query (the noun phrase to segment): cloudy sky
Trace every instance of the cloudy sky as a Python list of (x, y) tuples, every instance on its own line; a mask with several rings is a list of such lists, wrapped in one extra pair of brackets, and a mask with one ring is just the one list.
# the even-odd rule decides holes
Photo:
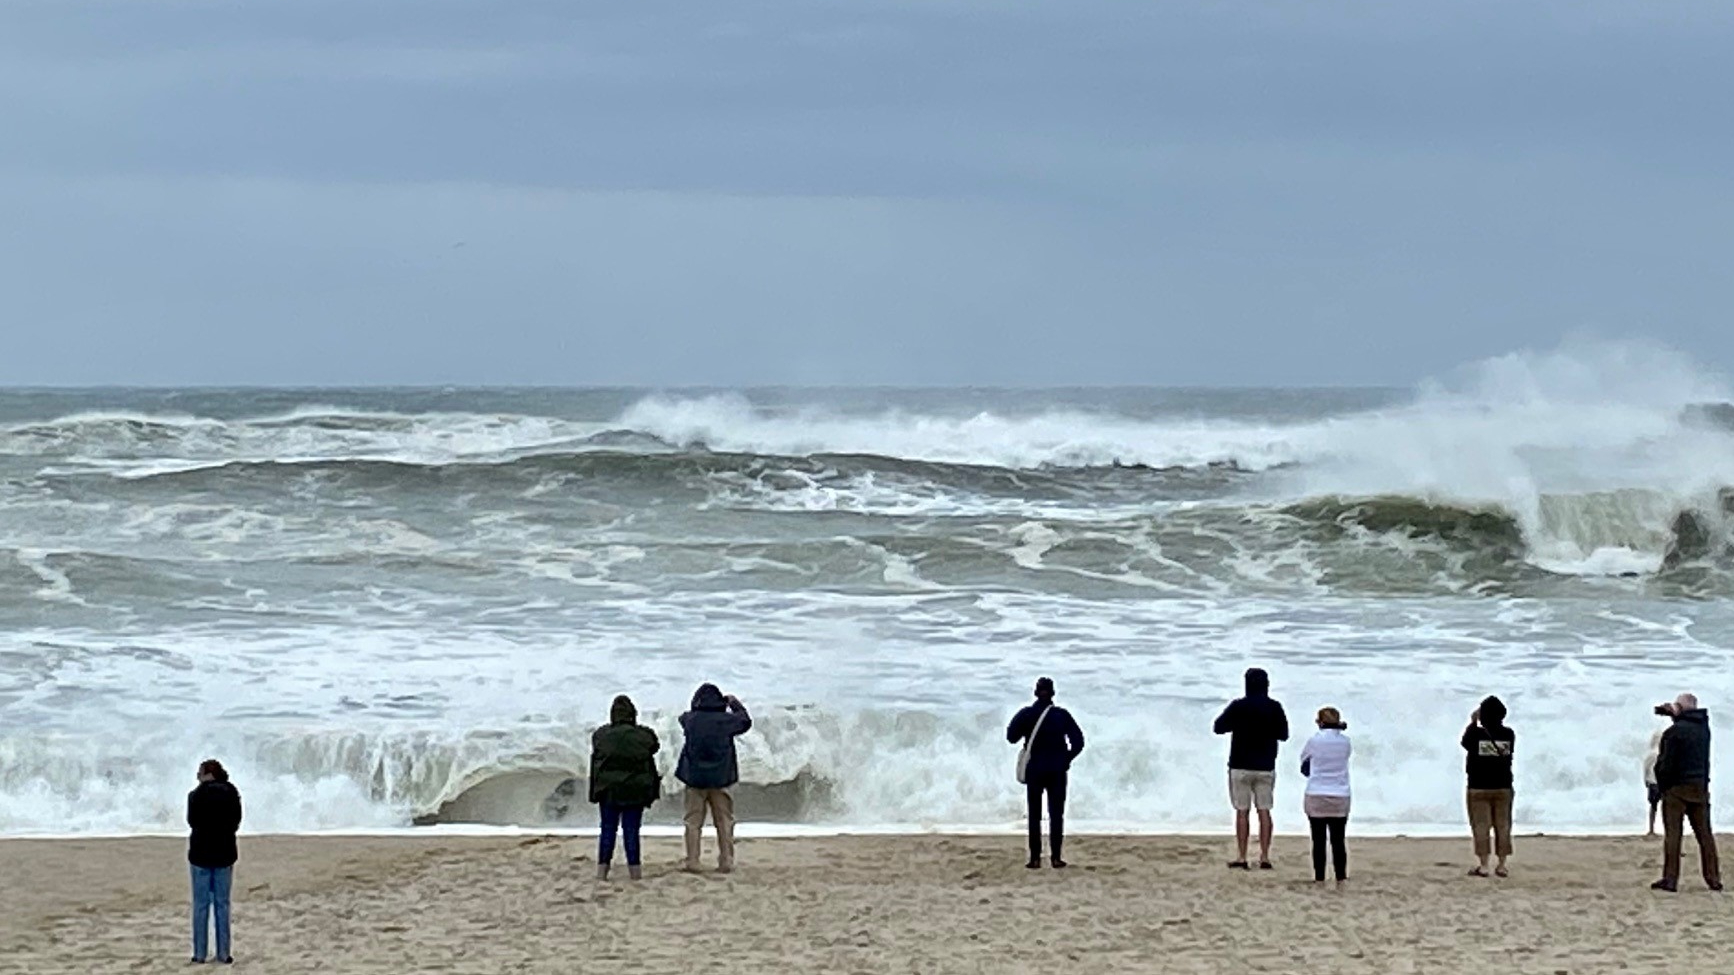
[(528, 0), (0, 0), (0, 382), (12, 384), (751, 384), (1402, 384), (1467, 360), (1584, 334), (1660, 339), (1716, 370), (1734, 371), (1734, 3), (1704, 2), (1029, 2), (971, 0), (592, 2)]

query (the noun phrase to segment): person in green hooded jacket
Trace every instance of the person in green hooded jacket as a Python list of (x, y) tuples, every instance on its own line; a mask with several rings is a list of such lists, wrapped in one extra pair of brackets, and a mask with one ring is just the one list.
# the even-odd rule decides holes
[(626, 694), (614, 698), (609, 723), (593, 732), (589, 793), (590, 802), (599, 804), (601, 823), (598, 858), (598, 880), (608, 879), (618, 832), (624, 835), (625, 855), (631, 879), (642, 879), (640, 831), (645, 810), (659, 798), (661, 777), (654, 758), (661, 744), (653, 730), (637, 723), (637, 708)]

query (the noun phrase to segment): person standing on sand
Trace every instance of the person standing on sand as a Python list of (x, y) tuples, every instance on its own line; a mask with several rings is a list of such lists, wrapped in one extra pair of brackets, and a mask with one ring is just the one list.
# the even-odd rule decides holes
[(1664, 837), (1663, 878), (1651, 885), (1653, 889), (1669, 892), (1677, 891), (1681, 863), (1683, 838), (1682, 819), (1689, 821), (1699, 846), (1702, 873), (1707, 886), (1714, 891), (1722, 890), (1716, 841), (1711, 827), (1709, 787), (1711, 759), (1711, 733), (1708, 712), (1700, 708), (1694, 695), (1684, 692), (1671, 704), (1657, 706), (1656, 713), (1672, 717), (1672, 724), (1663, 734), (1656, 766), (1657, 785), (1661, 789)]
[(216, 960), (224, 964), (233, 964), (231, 949), (230, 909), (233, 867), (238, 859), (237, 833), (243, 817), (241, 797), (221, 763), (212, 758), (200, 764), (197, 775), (198, 786), (188, 795), (187, 821), (191, 831), (188, 848), (193, 902), (193, 934), (192, 963), (207, 962), (210, 930), (214, 923), (216, 942)]
[(1043, 677), (1036, 682), (1034, 703), (1020, 710), (1010, 721), (1006, 735), (1009, 743), (1027, 742), (1027, 761), (1023, 769), (1028, 812), (1029, 869), (1038, 869), (1041, 865), (1042, 800), (1045, 792), (1048, 807), (1050, 864), (1058, 870), (1068, 865), (1063, 858), (1064, 818), (1069, 768), (1084, 748), (1084, 737), (1075, 720), (1067, 710), (1054, 705), (1055, 688), (1051, 678)]
[(1656, 777), (1656, 766), (1659, 756), (1663, 730), (1657, 730), (1652, 736), (1643, 765), (1643, 775), (1646, 788), (1648, 806), (1647, 837), (1654, 837), (1658, 810), (1663, 796)]
[(640, 835), (644, 811), (660, 797), (661, 777), (654, 758), (661, 746), (654, 731), (637, 723), (638, 715), (634, 704), (627, 695), (618, 695), (612, 702), (609, 724), (596, 729), (593, 734), (588, 798), (600, 808), (600, 825), (597, 880), (608, 880), (618, 830), (624, 834), (625, 857), (631, 880), (642, 880)]
[(752, 728), (752, 719), (738, 698), (724, 694), (712, 683), (701, 684), (692, 700), (691, 710), (679, 718), (685, 736), (675, 775), (686, 787), (684, 816), (686, 856), (683, 870), (696, 873), (700, 868), (702, 833), (707, 809), (716, 828), (719, 849), (718, 872), (729, 873), (734, 869), (734, 818), (732, 797), (728, 790), (740, 780), (734, 739)]
[(1316, 723), (1320, 730), (1304, 745), (1301, 757), (1301, 772), (1307, 779), (1304, 800), (1304, 810), (1311, 828), (1313, 865), (1316, 883), (1324, 883), (1327, 837), (1331, 848), (1335, 879), (1339, 885), (1347, 881), (1346, 826), (1350, 809), (1349, 762), (1352, 750), (1350, 740), (1345, 733), (1347, 726), (1336, 707), (1325, 707), (1318, 712)]
[(1505, 705), (1495, 696), (1488, 696), (1470, 716), (1470, 722), (1461, 739), (1461, 745), (1466, 753), (1467, 807), (1478, 865), (1469, 871), (1471, 876), (1488, 877), (1489, 856), (1497, 854), (1497, 863), (1492, 873), (1500, 878), (1508, 877), (1507, 859), (1512, 853), (1513, 764), (1515, 732), (1504, 724), (1508, 713)]
[(1236, 836), (1238, 857), (1228, 865), (1234, 869), (1249, 869), (1248, 858), (1251, 810), (1256, 806), (1260, 825), (1260, 869), (1271, 869), (1270, 852), (1273, 830), (1271, 811), (1274, 801), (1275, 767), (1280, 743), (1288, 740), (1289, 730), (1285, 712), (1280, 704), (1269, 696), (1269, 677), (1263, 669), (1251, 668), (1245, 672), (1245, 696), (1230, 703), (1214, 723), (1214, 733), (1232, 735), (1228, 765), (1230, 798), (1236, 813)]

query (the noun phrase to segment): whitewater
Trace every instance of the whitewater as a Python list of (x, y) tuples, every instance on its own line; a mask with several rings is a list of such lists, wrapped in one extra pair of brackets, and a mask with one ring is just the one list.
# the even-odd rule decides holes
[(1642, 822), (1641, 762), (1659, 701), (1693, 689), (1716, 714), (1734, 695), (1734, 411), (1727, 383), (1668, 351), (1609, 344), (1476, 362), (1409, 390), (657, 390), (617, 389), (17, 390), (0, 392), (0, 832), (64, 835), (173, 830), (198, 760), (220, 756), (247, 794), (252, 828), (283, 831), (584, 826), (588, 737), (615, 693), (631, 693), (674, 761), (680, 712), (702, 679), (743, 697), (757, 722), (742, 744), (741, 816), (782, 829), (1007, 828), (1022, 815), (1003, 726), (1039, 675), (1052, 676), (1090, 741), (1074, 773), (1072, 813), (1080, 828), (1189, 831), (1221, 827), (1227, 747), (1209, 728), (1249, 665), (1267, 667), (1298, 735), (1282, 759), (1278, 823), (1300, 821), (1299, 740), (1318, 706), (1340, 707), (1356, 742), (1356, 819), (1368, 831), (1443, 832), (1462, 822), (1460, 730), (1484, 694), (1505, 698), (1519, 735), (1517, 817), (1530, 830), (1611, 832)]

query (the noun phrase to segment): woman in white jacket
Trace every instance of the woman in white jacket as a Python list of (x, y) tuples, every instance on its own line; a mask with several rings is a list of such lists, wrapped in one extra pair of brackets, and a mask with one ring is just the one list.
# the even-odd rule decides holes
[(1318, 712), (1317, 723), (1320, 730), (1305, 744), (1301, 756), (1301, 772), (1307, 779), (1303, 806), (1311, 826), (1313, 863), (1316, 883), (1324, 883), (1327, 837), (1331, 849), (1335, 878), (1339, 884), (1347, 880), (1346, 825), (1350, 807), (1349, 763), (1352, 748), (1339, 710), (1326, 706)]

